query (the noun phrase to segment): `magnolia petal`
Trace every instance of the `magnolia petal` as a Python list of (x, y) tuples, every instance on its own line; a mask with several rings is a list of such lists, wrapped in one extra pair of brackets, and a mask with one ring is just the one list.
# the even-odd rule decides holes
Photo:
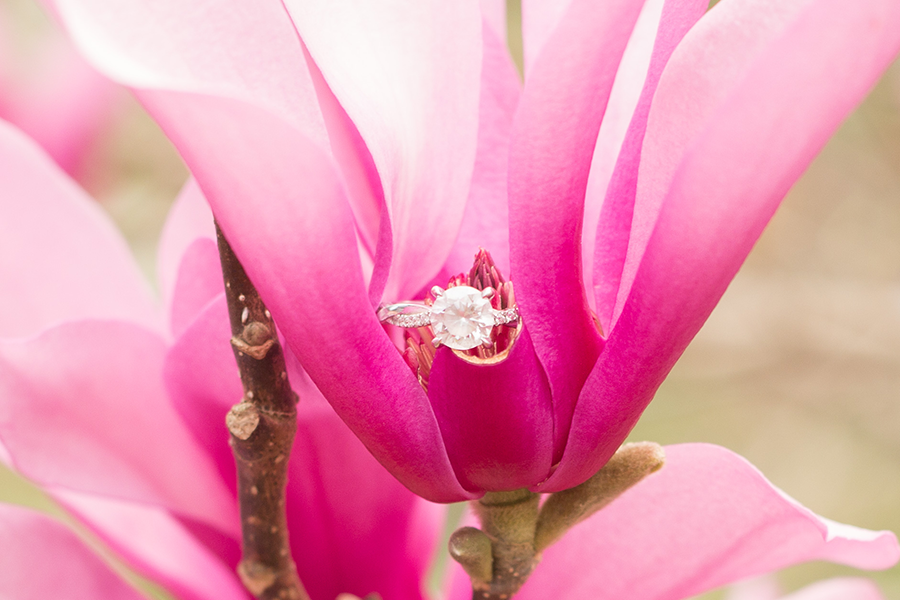
[(526, 77), (530, 76), (533, 67), (544, 46), (551, 37), (555, 29), (560, 23), (573, 0), (521, 0), (521, 18), (524, 67)]
[(521, 84), (515, 67), (502, 41), (486, 23), (483, 33), (484, 46), (477, 151), (471, 187), (460, 231), (438, 283), (445, 286), (448, 279), (470, 269), (475, 255), (481, 247), (488, 250), (500, 272), (505, 276), (509, 274), (509, 215), (507, 193), (509, 139), (514, 115), (521, 92)]
[(0, 571), (0, 596), (20, 600), (38, 600), (48, 598), (59, 600), (83, 600), (87, 598), (99, 600), (144, 600), (145, 596), (127, 584), (62, 524), (47, 516), (26, 508), (0, 504), (0, 561), (4, 568)]
[(162, 362), (166, 347), (158, 336), (127, 322), (83, 321), (53, 328), (28, 341), (11, 341), (0, 344), (0, 436), (16, 470), (41, 485), (161, 506), (230, 532), (236, 529), (237, 517), (235, 505), (202, 449), (198, 447), (170, 405), (162, 385)]
[[(588, 184), (584, 231), (585, 281), (589, 296), (594, 299), (596, 312), (604, 331), (611, 331), (612, 318), (629, 241), (643, 140), (652, 100), (661, 75), (672, 53), (685, 34), (705, 12), (708, 4), (707, 0), (670, 0), (663, 2), (655, 0), (646, 4), (625, 54), (612, 94), (608, 111), (600, 130)], [(624, 116), (608, 128), (610, 112), (617, 107)], [(625, 62), (647, 60), (638, 68), (628, 68)], [(642, 75), (636, 80), (622, 75), (636, 70)], [(623, 97), (617, 104), (617, 96)]]
[[(633, 118), (639, 119), (640, 115), (634, 113), (639, 101), (642, 97), (657, 36), (661, 25), (664, 0), (646, 0), (626, 46), (610, 92), (608, 103), (596, 139), (585, 195), (581, 247), (584, 285), (591, 308), (602, 322), (595, 305), (593, 276), (596, 241), (602, 244), (606, 240), (597, 240), (592, 234), (596, 231), (608, 186), (630, 124)], [(627, 248), (627, 228), (625, 244)]]
[(187, 600), (246, 600), (246, 592), (237, 578), (231, 565), (227, 565), (205, 547), (181, 524), (164, 509), (68, 491), (50, 490), (50, 494), (81, 520), (133, 568), (141, 575), (163, 586), (180, 598)]
[[(390, 471), (415, 492), (434, 500), (453, 501), (471, 496), (455, 480), (428, 398), (379, 323), (364, 287), (352, 212), (329, 156), (283, 121), (249, 105), (203, 96), (144, 92), (143, 97), (188, 162), (212, 206), (224, 233), (268, 306), (286, 340), (340, 416)], [(189, 131), (179, 125), (187, 120), (192, 124)]]
[[(611, 275), (618, 286), (612, 320), (614, 324), (622, 310), (665, 197), (671, 186), (674, 175), (692, 141), (714, 116), (716, 109), (734, 95), (736, 88), (759, 61), (761, 54), (779, 38), (784, 38), (790, 25), (804, 10), (815, 9), (819, 0), (796, 0), (789, 2), (775, 2), (771, 0), (740, 0), (724, 4), (706, 14), (685, 38), (671, 59), (654, 98), (648, 120), (641, 155), (640, 171), (626, 258), (622, 267), (616, 266)], [(768, 89), (765, 74), (758, 71), (757, 95), (761, 89)], [(807, 59), (821, 65), (818, 54), (809, 51)], [(783, 90), (777, 97), (790, 102)], [(765, 122), (762, 114), (753, 123)]]
[[(100, 137), (115, 119), (124, 91), (91, 68), (56, 28), (48, 27), (38, 32), (28, 31), (29, 46), (34, 48), (25, 67), (20, 48), (12, 48), (6, 41), (5, 30), (0, 32), (0, 118), (14, 124), (43, 147), (59, 166), (75, 177), (81, 171)], [(0, 31), (22, 26), (15, 17), (13, 6), (8, 4), (0, 8)]]
[[(305, 66), (302, 48), (293, 29), (276, 14), (281, 8), (201, 6), (185, 8), (173, 2), (124, 7), (106, 0), (59, 0), (60, 15), (84, 52), (108, 74), (141, 88), (137, 94), (176, 145), (198, 181), (233, 247), (266, 301), (285, 336), (344, 420), (388, 468), (411, 488), (433, 499), (448, 501), (470, 497), (456, 482), (427, 398), (378, 323), (364, 290), (353, 217), (331, 161), (312, 82)], [(468, 181), (470, 172), (463, 161), (452, 163), (451, 171)], [(455, 36), (459, 18), (439, 24)], [(477, 88), (473, 88), (473, 116), (477, 119)], [(314, 114), (293, 114), (314, 104)], [(173, 35), (194, 27), (199, 35)], [(428, 35), (417, 31), (410, 39), (420, 41)], [(167, 64), (187, 53), (182, 65)], [(349, 365), (349, 369), (339, 374), (333, 365)], [(357, 118), (337, 92), (350, 117)], [(455, 127), (466, 120), (448, 119)]]
[(553, 598), (592, 600), (599, 597), (611, 600), (673, 600), (690, 597), (735, 581), (810, 560), (826, 560), (864, 569), (887, 569), (900, 558), (900, 548), (893, 533), (869, 531), (837, 524), (817, 516), (769, 483), (759, 471), (741, 457), (721, 447), (703, 444), (666, 446), (666, 464), (658, 473), (651, 475), (588, 520), (572, 529), (556, 544), (545, 551), (542, 561), (518, 596), (523, 600)]
[[(565, 457), (545, 489), (562, 489), (581, 482), (603, 465), (627, 435), (680, 354), (714, 307), (785, 193), (846, 114), (861, 99), (900, 47), (900, 30), (889, 25), (900, 19), (900, 5), (892, 0), (869, 0), (852, 7), (834, 0), (818, 0), (810, 4), (757, 55), (754, 64), (687, 151), (662, 207), (628, 299), (586, 384), (576, 409)], [(684, 79), (684, 94), (691, 92), (690, 83), (703, 72), (694, 64), (682, 65), (673, 58), (665, 75)], [(719, 55), (712, 40), (705, 40), (704, 55)], [(732, 23), (733, 35), (744, 35), (744, 20)], [(714, 37), (729, 37), (727, 29)], [(663, 93), (662, 81), (656, 99)]]
[(52, 324), (65, 320), (102, 317), (123, 319), (153, 327), (158, 327), (159, 318), (151, 292), (124, 240), (100, 207), (70, 180), (44, 153), (37, 145), (8, 124), (0, 122), (0, 255), (4, 289), (3, 309), (0, 313), (0, 337), (22, 337), (32, 335)]
[[(300, 398), (298, 406), (298, 429), (290, 461), (287, 498), (288, 525), (292, 535), (292, 552), (304, 585), (313, 598), (333, 598), (346, 591), (361, 596), (376, 591), (386, 598), (422, 598), (419, 586), (433, 547), (441, 514), (431, 505), (413, 495), (384, 470), (339, 419), (288, 353), (287, 362), (292, 385)], [(216, 461), (222, 476), (234, 482), (234, 465), (224, 426), (225, 413), (241, 396), (241, 387), (230, 348), (220, 342), (230, 335), (224, 297), (204, 311), (171, 350), (167, 358), (166, 377), (174, 402), (197, 438)]]
[(553, 422), (552, 404), (549, 385), (535, 354), (527, 329), (523, 327), (505, 359), (495, 365), (473, 364), (459, 358), (448, 348), (438, 349), (429, 378), (429, 395), (458, 478), (466, 488), (493, 491), (516, 489), (529, 486), (546, 478), (552, 463), (553, 442), (552, 438)]
[(157, 258), (157, 276), (166, 308), (170, 306), (182, 259), (189, 246), (195, 242), (197, 238), (205, 238), (215, 241), (215, 231), (212, 213), (195, 179), (191, 177), (184, 185), (169, 212), (160, 237)]
[(592, 0), (575, 0), (546, 44), (529, 75), (515, 119), (509, 156), (510, 242), (512, 273), (518, 305), (553, 389), (555, 418), (555, 460), (561, 455), (577, 396), (603, 345), (589, 311), (582, 280), (580, 246), (585, 189), (595, 142), (618, 65), (643, 3), (626, 0), (599, 3)]
[(199, 444), (212, 460), (221, 479), (232, 494), (236, 494), (236, 475), (233, 454), (228, 443), (229, 435), (225, 425), (225, 417), (231, 407), (241, 401), (243, 393), (239, 373), (229, 341), (231, 337), (226, 301), (223, 294), (208, 304), (190, 324), (167, 352), (163, 369), (165, 385), (175, 410)]
[[(304, 47), (307, 62), (330, 139), (330, 147), (347, 189), (347, 197), (354, 215), (360, 243), (364, 249), (361, 258), (374, 259), (379, 241), (379, 232), (382, 226), (381, 214), (384, 210), (385, 202), (380, 179), (372, 157), (356, 126), (332, 92), (321, 72)], [(370, 283), (370, 297), (374, 296), (373, 303), (378, 303), (387, 277), (386, 267), (379, 275), (378, 281)], [(390, 248), (390, 240), (386, 240), (386, 247)], [(390, 265), (388, 252), (386, 265)]]
[[(507, 11), (506, 0), (480, 0), (481, 13), (486, 25), (491, 28), (492, 32), (505, 48), (507, 37)], [(482, 82), (484, 81), (484, 77), (482, 77)]]
[(481, 60), (481, 15), (476, 0), (449, 1), (425, 0), (413, 3), (374, 4), (358, 0), (335, 0), (304, 2), (284, 0), (304, 43), (336, 96), (364, 139), (380, 176), (392, 231), (392, 257), (385, 295), (391, 302), (411, 297), (436, 275), (453, 245), (463, 214), (475, 157)]
[(863, 578), (846, 577), (826, 580), (812, 584), (782, 598), (782, 600), (885, 600), (878, 587), (873, 581)]
[(178, 0), (163, 0), (146, 3), (128, 3), (115, 0), (54, 0), (58, 14), (84, 56), (105, 75), (122, 84), (141, 89), (205, 93), (239, 100), (266, 108), (327, 148), (328, 139), (300, 42), (288, 16), (279, 2), (247, 4), (239, 1), (209, 2), (182, 2)]
[(222, 293), (224, 286), (218, 249), (215, 242), (207, 238), (198, 238), (187, 248), (182, 259), (170, 307), (170, 328), (173, 336), (177, 338), (210, 301)]
[(371, 455), (324, 402), (304, 402), (310, 397), (308, 392), (301, 401), (302, 408), (298, 415), (298, 429), (290, 464), (288, 503), (288, 524), (290, 531), (302, 532), (302, 538), (292, 543), (293, 557), (297, 563), (301, 578), (313, 598), (330, 599), (345, 591), (362, 597), (375, 591), (383, 598), (406, 598), (418, 600), (423, 598), (422, 581), (430, 563), (445, 516), (445, 507), (429, 503), (413, 495), (376, 462)]

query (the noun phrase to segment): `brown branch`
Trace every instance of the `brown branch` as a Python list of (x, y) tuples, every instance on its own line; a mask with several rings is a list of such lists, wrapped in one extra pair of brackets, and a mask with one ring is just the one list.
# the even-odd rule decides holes
[(260, 600), (308, 600), (291, 557), (286, 523), (285, 498), (287, 467), (296, 428), (296, 396), (289, 383), (283, 354), (271, 316), (217, 224), (216, 228), (232, 334), (231, 342), (244, 389), (244, 397), (227, 414), (226, 423), (231, 434), (230, 441), (237, 467), (242, 533), (242, 558), (237, 570), (245, 587)]

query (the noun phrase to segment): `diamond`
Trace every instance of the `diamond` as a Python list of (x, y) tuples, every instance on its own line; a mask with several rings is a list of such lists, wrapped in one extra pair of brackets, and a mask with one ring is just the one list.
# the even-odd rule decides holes
[(491, 331), (495, 324), (495, 318), (490, 299), (485, 297), (482, 291), (469, 286), (460, 285), (448, 288), (436, 298), (431, 308), (431, 323), (436, 340), (442, 344), (457, 350), (467, 350), (491, 342)]

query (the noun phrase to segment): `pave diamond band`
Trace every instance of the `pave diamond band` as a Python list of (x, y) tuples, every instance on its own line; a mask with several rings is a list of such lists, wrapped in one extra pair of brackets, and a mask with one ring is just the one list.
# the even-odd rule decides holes
[(432, 289), (435, 299), (434, 303), (430, 306), (420, 302), (401, 302), (380, 307), (377, 312), (379, 320), (399, 327), (410, 328), (432, 326), (436, 346), (443, 344), (455, 349), (466, 350), (482, 345), (490, 346), (492, 327), (512, 323), (520, 319), (516, 306), (500, 310), (493, 309), (490, 300), (494, 293), (492, 287), (481, 290), (461, 284), (444, 290), (438, 286)]

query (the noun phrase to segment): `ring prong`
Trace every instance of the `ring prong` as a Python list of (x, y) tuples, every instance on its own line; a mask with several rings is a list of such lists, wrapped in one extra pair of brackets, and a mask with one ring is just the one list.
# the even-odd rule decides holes
[(445, 290), (439, 286), (437, 285), (436, 285), (431, 288), (431, 292), (434, 297), (437, 298), (441, 296), (444, 292)]
[(489, 286), (489, 287), (484, 288), (481, 292), (482, 297), (488, 299), (492, 298), (495, 294), (495, 292), (494, 288), (493, 288)]
[(439, 348), (441, 345), (441, 340), (436, 337), (432, 339), (431, 342), (434, 347), (435, 348)]

